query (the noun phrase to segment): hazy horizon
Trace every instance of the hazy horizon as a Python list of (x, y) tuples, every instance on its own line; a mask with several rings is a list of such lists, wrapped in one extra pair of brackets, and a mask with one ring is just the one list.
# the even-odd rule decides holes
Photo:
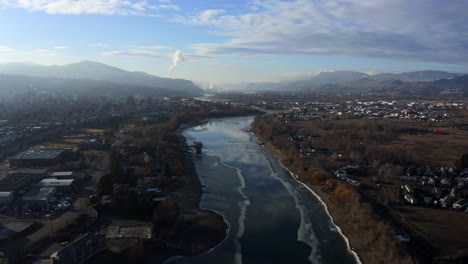
[(309, 1), (305, 0), (277, 1), (258, 0), (197, 2), (172, 0), (136, 1), (123, 2), (106, 0), (92, 1), (83, 0), (73, 1), (20, 1), (2, 0), (0, 4), (0, 28), (3, 37), (0, 41), (0, 63), (34, 63), (44, 65), (62, 65), (87, 60), (99, 62), (130, 71), (140, 71), (162, 77), (179, 78), (210, 83), (229, 83), (278, 81), (315, 75), (322, 71), (342, 70), (369, 73), (395, 73), (424, 70), (437, 70), (461, 73), (467, 72), (468, 41), (465, 11), (468, 7), (468, 2), (412, 1), (410, 5), (407, 1)]

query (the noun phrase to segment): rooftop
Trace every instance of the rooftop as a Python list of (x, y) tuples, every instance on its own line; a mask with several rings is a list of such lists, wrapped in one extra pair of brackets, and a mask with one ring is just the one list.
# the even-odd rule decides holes
[(50, 173), (50, 176), (54, 177), (55, 176), (78, 176), (82, 174), (81, 172), (71, 171), (63, 171), (59, 172), (54, 172)]
[(74, 180), (75, 179), (62, 179), (51, 178), (47, 179), (44, 179), (37, 184), (37, 186), (45, 186), (43, 187), (50, 186), (69, 186), (73, 184)]
[(45, 149), (38, 148), (34, 149), (31, 149), (24, 152), (16, 156), (15, 159), (54, 159), (60, 156), (65, 150), (66, 149)]
[(32, 189), (23, 196), (23, 200), (28, 201), (47, 201), (51, 195), (55, 192), (55, 187), (44, 187), (40, 188), (34, 188)]
[(27, 180), (31, 179), (30, 175), (17, 175), (13, 176), (11, 175), (7, 175), (7, 176), (0, 180), (0, 185), (15, 185), (23, 181), (27, 181)]
[(7, 173), (9, 174), (44, 174), (48, 172), (48, 169), (19, 169), (17, 170), (12, 170)]
[(14, 192), (9, 191), (11, 192), (0, 192), (0, 197), (8, 197)]

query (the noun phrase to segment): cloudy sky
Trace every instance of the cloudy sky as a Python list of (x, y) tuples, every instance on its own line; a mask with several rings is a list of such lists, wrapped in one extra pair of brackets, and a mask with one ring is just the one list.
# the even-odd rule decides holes
[(353, 70), (371, 73), (432, 69), (459, 72), (468, 72), (468, 1), (464, 0), (300, 0), (279, 1), (271, 0), (232, 0), (226, 1), (200, 0), (0, 0), (0, 63), (11, 62), (30, 62), (44, 64), (63, 64), (86, 60), (93, 60), (130, 70), (143, 71), (160, 76), (189, 79), (216, 83), (223, 82), (258, 81), (278, 80), (308, 75), (327, 70)]

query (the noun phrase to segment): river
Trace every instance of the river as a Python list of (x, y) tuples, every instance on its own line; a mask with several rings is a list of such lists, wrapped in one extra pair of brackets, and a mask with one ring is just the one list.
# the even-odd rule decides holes
[(188, 141), (201, 141), (204, 146), (202, 155), (195, 158), (195, 163), (204, 193), (199, 207), (217, 212), (223, 216), (229, 227), (227, 238), (209, 252), (192, 258), (178, 257), (171, 259), (167, 263), (262, 264), (289, 263), (303, 264), (310, 263), (360, 263), (354, 252), (350, 250), (344, 237), (333, 223), (322, 202), (307, 188), (293, 178), (277, 159), (268, 154), (258, 142), (254, 134), (248, 131), (254, 117), (239, 117), (212, 120), (205, 124), (188, 129), (183, 132)]

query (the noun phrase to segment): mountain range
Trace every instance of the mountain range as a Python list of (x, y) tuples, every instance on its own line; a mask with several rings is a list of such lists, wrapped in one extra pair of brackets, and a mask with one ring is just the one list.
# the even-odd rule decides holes
[[(204, 91), (198, 86), (212, 87), (207, 83), (196, 83), (188, 80), (180, 79), (163, 78), (141, 72), (132, 72), (97, 62), (89, 61), (83, 61), (76, 63), (60, 66), (45, 66), (34, 64), (23, 64), (17, 63), (0, 65), (0, 96), (10, 96), (31, 90), (53, 94), (78, 95), (92, 96), (97, 95), (121, 96), (136, 95), (163, 96), (194, 96), (201, 95)], [(314, 76), (298, 79), (279, 82), (261, 83), (238, 83), (215, 87), (223, 89), (253, 91), (292, 91), (311, 92), (325, 94), (370, 94), (391, 95), (410, 94), (421, 95), (462, 94), (468, 96), (468, 75), (439, 71), (424, 71), (406, 72), (397, 74), (387, 73), (372, 75), (360, 72), (350, 71), (335, 71), (331, 72), (322, 72)]]
[(362, 72), (346, 71), (334, 71), (330, 72), (321, 72), (315, 76), (301, 79), (270, 83), (252, 83), (247, 86), (246, 90), (258, 90), (295, 91), (323, 91), (332, 84), (347, 84), (362, 80), (363, 83), (368, 86), (375, 83), (376, 84), (381, 82), (386, 83), (390, 83), (395, 80), (403, 82), (429, 82), (444, 79), (448, 79), (460, 76), (462, 74), (456, 73), (452, 73), (441, 71), (424, 71), (406, 72), (398, 74), (386, 73), (371, 75)]
[(86, 94), (90, 95), (94, 94), (102, 94), (102, 92), (109, 94), (132, 95), (137, 94), (172, 95), (193, 96), (202, 94), (202, 90), (191, 81), (182, 79), (163, 78), (141, 72), (132, 72), (123, 70), (119, 68), (96, 62), (90, 61), (84, 61), (76, 63), (60, 66), (55, 65), (51, 66), (45, 66), (34, 64), (23, 64), (17, 63), (0, 65), (0, 90), (4, 92), (12, 87), (21, 88), (35, 87), (35, 89), (45, 89), (59, 92), (66, 91), (69, 93)]
[[(322, 72), (316, 75), (299, 79), (276, 82), (250, 83), (245, 84), (242, 88), (236, 90), (255, 91), (308, 92), (312, 93), (333, 95), (338, 94), (354, 94), (395, 95), (400, 96), (409, 95), (430, 96), (449, 95), (456, 96), (461, 95), (468, 96), (468, 75), (464, 75), (460, 73), (453, 73), (441, 71), (431, 71), (423, 71), (405, 72), (397, 74), (389, 73), (383, 73), (372, 75), (360, 72), (350, 71), (342, 71)], [(231, 84), (226, 87), (233, 87)], [(221, 85), (221, 89), (225, 88)]]

